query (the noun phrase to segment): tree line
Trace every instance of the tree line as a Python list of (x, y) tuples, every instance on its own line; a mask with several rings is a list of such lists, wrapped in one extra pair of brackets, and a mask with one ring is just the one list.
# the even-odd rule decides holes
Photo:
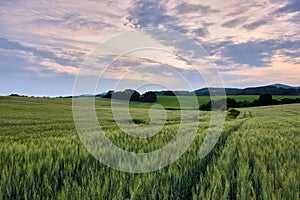
[(155, 102), (157, 99), (156, 94), (155, 92), (149, 91), (141, 95), (140, 93), (135, 90), (129, 89), (127, 89), (123, 91), (113, 91), (111, 90), (106, 93), (103, 97), (104, 98), (113, 99), (117, 99), (130, 101), (141, 102), (150, 102), (148, 103)]
[(260, 106), (275, 105), (285, 104), (300, 103), (300, 98), (292, 99), (288, 98), (284, 98), (280, 100), (273, 99), (272, 95), (270, 94), (261, 94), (258, 99), (251, 102), (247, 101), (235, 101), (237, 100), (231, 98), (216, 100), (211, 100), (207, 103), (200, 106), (199, 109), (208, 111), (212, 110), (212, 104), (215, 110), (220, 110), (218, 109), (224, 110), (232, 108), (252, 107)]

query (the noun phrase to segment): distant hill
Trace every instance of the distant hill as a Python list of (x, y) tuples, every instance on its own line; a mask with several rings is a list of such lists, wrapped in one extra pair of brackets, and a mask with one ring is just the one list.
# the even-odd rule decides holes
[[(242, 89), (238, 88), (225, 88), (226, 94), (227, 95), (258, 95), (262, 94), (283, 95), (300, 95), (300, 86), (294, 87), (296, 86), (291, 86), (278, 83), (277, 84), (255, 87), (250, 87)], [(215, 96), (222, 95), (222, 93), (224, 89), (222, 88), (203, 88), (192, 91), (173, 91), (169, 90), (161, 91), (154, 91), (157, 96), (190, 96), (194, 95), (199, 96), (208, 96), (212, 95)], [(78, 96), (73, 96), (76, 97), (104, 97), (106, 93), (107, 92), (102, 92), (104, 93), (96, 94), (97, 95), (89, 94), (85, 94)]]
[(277, 83), (278, 84), (273, 84), (268, 86), (273, 86), (277, 88), (283, 88), (287, 89), (294, 88), (300, 88), (300, 86), (296, 87), (283, 84)]
[(288, 85), (277, 83), (278, 84), (273, 84), (268, 86), (273, 86), (277, 88), (285, 88), (286, 89), (293, 88), (293, 87)]
[[(206, 96), (213, 95), (217, 96), (218, 95), (222, 95), (224, 89), (222, 88), (201, 88), (203, 89), (199, 89), (194, 91), (197, 96)], [(227, 95), (236, 95), (240, 94), (242, 89), (234, 88), (225, 88), (225, 91)], [(211, 95), (210, 93), (211, 91)]]
[(241, 91), (241, 94), (248, 95), (255, 95), (266, 94), (266, 93), (274, 95), (299, 95), (299, 89), (297, 88), (292, 87), (288, 87), (284, 88), (285, 87), (267, 86), (261, 86), (263, 87), (258, 87), (246, 88)]
[[(225, 88), (226, 94), (227, 95), (258, 95), (262, 94), (283, 95), (300, 95), (300, 87), (295, 87), (282, 84), (275, 84), (271, 85), (255, 87), (250, 87), (242, 89), (238, 88)], [(193, 94), (197, 95), (198, 96), (207, 96), (212, 95), (216, 96), (222, 94), (223, 88), (203, 88), (196, 90), (192, 93), (187, 91), (163, 91), (155, 92), (158, 94), (156, 95), (174, 96), (174, 94), (183, 96), (187, 96)]]
[(159, 96), (191, 96), (195, 95), (195, 93), (190, 91), (174, 91), (168, 90), (166, 91), (155, 91), (156, 95)]
[[(300, 87), (296, 87), (280, 84), (273, 84), (275, 85), (271, 85), (256, 87), (250, 87), (242, 89), (234, 88), (225, 88), (226, 94), (227, 95), (255, 95), (266, 94), (266, 93), (274, 95), (299, 95), (300, 93)], [(203, 89), (195, 90), (195, 94), (198, 96), (205, 96), (209, 95), (209, 89), (207, 88), (201, 88)], [(219, 88), (211, 88), (212, 94), (213, 95), (217, 95), (222, 90)]]

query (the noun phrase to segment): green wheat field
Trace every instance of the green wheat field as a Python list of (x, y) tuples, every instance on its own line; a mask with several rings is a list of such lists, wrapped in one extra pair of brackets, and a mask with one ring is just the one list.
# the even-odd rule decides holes
[[(200, 122), (196, 137), (189, 149), (177, 160), (168, 166), (157, 171), (145, 173), (132, 173), (120, 172), (104, 165), (89, 153), (79, 139), (75, 127), (72, 114), (72, 99), (58, 98), (0, 97), (0, 199), (133, 199), (292, 199), (300, 199), (300, 104), (295, 104), (259, 107), (243, 108), (238, 109), (241, 113), (235, 118), (227, 118), (219, 140), (215, 147), (207, 156), (202, 159), (198, 157), (198, 151), (208, 129), (211, 115), (210, 111), (200, 111)], [(136, 138), (125, 134), (118, 128), (113, 119), (109, 99), (96, 99), (96, 111), (99, 122), (109, 139), (118, 146), (131, 152), (150, 152), (163, 147), (170, 142), (177, 132), (180, 124), (180, 111), (178, 102), (175, 97), (165, 97), (159, 96), (157, 102), (166, 108), (167, 118), (164, 128), (157, 134), (150, 138)], [(133, 119), (140, 124), (147, 124), (150, 120), (147, 110), (154, 104), (146, 103), (130, 103), (130, 112)], [(255, 100), (258, 96), (236, 96), (235, 100)], [(206, 103), (210, 97), (198, 97), (199, 104)], [(276, 95), (275, 99), (285, 98)], [(184, 108), (193, 111), (194, 107)]]

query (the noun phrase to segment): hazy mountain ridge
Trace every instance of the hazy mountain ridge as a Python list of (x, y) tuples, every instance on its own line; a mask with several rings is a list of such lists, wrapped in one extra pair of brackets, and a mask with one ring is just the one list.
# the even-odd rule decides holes
[[(299, 95), (300, 93), (300, 87), (296, 87), (280, 84), (275, 84), (271, 85), (254, 87), (248, 87), (243, 89), (235, 88), (225, 88), (226, 94), (227, 95), (258, 95), (263, 94), (282, 95)], [(206, 96), (210, 95), (209, 90), (211, 91), (212, 95), (216, 95), (219, 93), (220, 95), (223, 89), (222, 88), (201, 88), (203, 89), (196, 90), (194, 91), (197, 96)]]
[(275, 84), (270, 85), (268, 86), (273, 86), (277, 88), (283, 88), (287, 89), (292, 88), (300, 88), (300, 86), (291, 86), (283, 84), (277, 83)]
[[(300, 86), (291, 86), (283, 84), (277, 83), (275, 84), (274, 84), (263, 86), (254, 87), (240, 88), (203, 88), (192, 91), (175, 90), (173, 91), (170, 90), (154, 91), (158, 96), (194, 96), (192, 95), (201, 96), (208, 96), (212, 95), (214, 96), (223, 95), (223, 90), (225, 89), (226, 93), (226, 95), (258, 95), (262, 94), (283, 95), (300, 95)], [(84, 94), (79, 96), (72, 96), (74, 97), (104, 97), (107, 92), (103, 92), (95, 95), (91, 94)]]
[[(266, 93), (274, 95), (300, 95), (300, 86), (296, 87), (277, 83), (277, 84), (268, 85), (264, 86), (252, 87), (242, 88), (244, 89), (238, 88), (224, 88), (226, 92), (226, 95), (255, 95), (266, 94)], [(198, 96), (205, 96), (222, 94), (223, 88), (200, 88), (202, 89), (195, 90), (194, 93)]]

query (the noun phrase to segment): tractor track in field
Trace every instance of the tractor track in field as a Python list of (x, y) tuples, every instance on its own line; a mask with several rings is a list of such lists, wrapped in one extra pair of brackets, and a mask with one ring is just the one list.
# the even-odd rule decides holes
[(243, 118), (241, 122), (225, 131), (222, 132), (221, 136), (216, 144), (212, 150), (208, 155), (201, 159), (201, 161), (197, 160), (192, 163), (191, 166), (195, 166), (195, 167), (186, 173), (182, 175), (182, 182), (186, 183), (188, 184), (180, 185), (178, 187), (173, 189), (173, 191), (177, 191), (176, 194), (175, 199), (192, 199), (192, 192), (193, 188), (198, 181), (201, 177), (205, 176), (205, 175), (207, 171), (207, 167), (212, 164), (215, 160), (217, 160), (221, 153), (227, 142), (228, 137), (235, 132), (239, 131), (238, 130), (247, 120), (252, 118), (252, 114), (250, 111), (246, 111), (247, 115), (247, 117)]

